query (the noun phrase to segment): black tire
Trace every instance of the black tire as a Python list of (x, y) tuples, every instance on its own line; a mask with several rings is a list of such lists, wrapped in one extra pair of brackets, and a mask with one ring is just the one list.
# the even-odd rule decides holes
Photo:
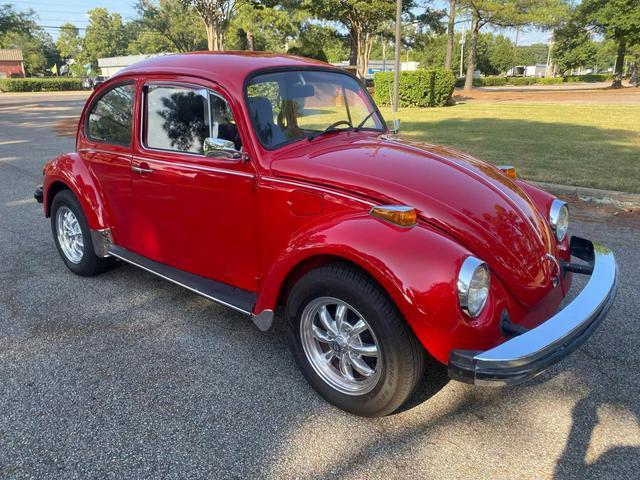
[[(300, 369), (310, 384), (323, 398), (340, 408), (357, 415), (369, 417), (378, 417), (394, 413), (411, 397), (422, 376), (425, 362), (425, 352), (406, 322), (384, 290), (365, 273), (347, 263), (333, 263), (313, 270), (304, 275), (293, 287), (286, 306), (289, 346)], [(308, 359), (304, 349), (300, 325), (305, 307), (319, 297), (334, 297), (353, 307), (366, 321), (375, 335), (381, 355), (381, 368), (377, 382), (371, 391), (357, 395), (343, 393), (332, 386), (318, 374)]]
[[(51, 226), (55, 244), (58, 251), (66, 266), (74, 273), (81, 276), (94, 276), (101, 273), (114, 264), (113, 258), (99, 258), (95, 253), (91, 238), (91, 232), (89, 227), (83, 210), (75, 196), (71, 191), (66, 189), (57, 193), (54, 198), (51, 205)], [(77, 219), (82, 233), (84, 247), (81, 260), (77, 264), (69, 259), (61, 247), (57, 232), (57, 226), (58, 210), (63, 207), (66, 207), (71, 210)]]

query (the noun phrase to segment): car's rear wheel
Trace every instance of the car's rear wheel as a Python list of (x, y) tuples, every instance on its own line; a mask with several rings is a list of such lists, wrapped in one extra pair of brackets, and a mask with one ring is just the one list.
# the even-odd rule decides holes
[(342, 409), (362, 416), (382, 416), (395, 412), (410, 398), (421, 377), (424, 366), (424, 350), (386, 293), (367, 275), (349, 264), (334, 263), (308, 272), (294, 285), (287, 304), (287, 314), (289, 326), (288, 339), (290, 347), (301, 370), (311, 385), (327, 400)]
[(84, 213), (77, 199), (70, 190), (62, 190), (55, 195), (51, 205), (51, 224), (54, 240), (59, 253), (65, 264), (72, 272), (82, 276), (93, 276), (102, 272), (114, 262), (112, 258), (101, 258), (96, 256), (91, 239), (91, 233)]

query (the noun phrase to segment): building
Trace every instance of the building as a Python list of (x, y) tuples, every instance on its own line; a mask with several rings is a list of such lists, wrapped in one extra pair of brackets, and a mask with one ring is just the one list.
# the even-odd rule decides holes
[(150, 58), (157, 55), (165, 55), (162, 53), (158, 54), (146, 54), (123, 56), (102, 58), (98, 59), (98, 64), (102, 76), (108, 78), (114, 75), (122, 69), (140, 61)]
[(20, 49), (0, 49), (0, 78), (13, 78), (17, 77), (24, 78), (25, 74), (22, 52)]
[[(394, 63), (393, 58), (389, 60), (370, 60), (368, 63), (368, 69), (365, 75), (365, 79), (372, 79), (375, 73), (385, 71), (390, 72), (394, 71)], [(419, 66), (419, 62), (412, 61), (408, 62), (401, 62), (400, 67), (400, 71), (410, 71), (417, 70)], [(343, 61), (338, 63), (332, 63), (336, 66), (347, 69), (352, 69), (354, 74), (356, 66), (349, 67), (349, 61)]]

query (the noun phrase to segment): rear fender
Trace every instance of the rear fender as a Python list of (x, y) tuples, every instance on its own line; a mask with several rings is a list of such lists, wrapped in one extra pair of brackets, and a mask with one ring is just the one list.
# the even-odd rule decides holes
[(110, 216), (96, 182), (84, 161), (76, 152), (62, 155), (47, 163), (44, 168), (43, 197), (44, 212), (46, 217), (50, 217), (50, 210), (53, 197), (62, 185), (71, 190), (81, 204), (89, 226), (93, 230), (99, 230), (111, 227)]

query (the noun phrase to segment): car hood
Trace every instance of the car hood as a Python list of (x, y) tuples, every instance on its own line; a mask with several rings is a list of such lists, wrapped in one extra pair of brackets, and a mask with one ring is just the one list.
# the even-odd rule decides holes
[(452, 149), (379, 135), (366, 135), (354, 133), (341, 133), (310, 144), (305, 141), (277, 156), (270, 165), (274, 175), (328, 186), (361, 195), (381, 204), (404, 204), (416, 208), (422, 220), (441, 230), (486, 262), (524, 307), (533, 307), (552, 289), (550, 268), (544, 254), (554, 253), (555, 243), (548, 224), (525, 192), (512, 180), (504, 175), (495, 167)]

